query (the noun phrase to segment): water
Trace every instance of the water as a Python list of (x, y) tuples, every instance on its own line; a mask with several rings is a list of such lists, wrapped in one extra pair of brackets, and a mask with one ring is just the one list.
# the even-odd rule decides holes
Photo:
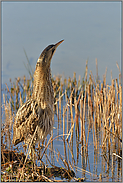
[[(54, 138), (59, 135), (60, 137), (56, 138), (53, 142), (53, 150), (52, 157), (50, 150), (48, 151), (47, 152), (51, 158), (51, 162), (57, 166), (61, 166), (65, 167), (62, 160), (59, 160), (61, 159), (57, 157), (59, 152), (62, 157), (74, 171), (76, 175), (77, 178), (85, 178), (85, 181), (97, 181), (101, 180), (100, 177), (102, 177), (102, 181), (121, 181), (121, 170), (120, 170), (122, 162), (121, 159), (118, 164), (118, 158), (114, 157), (113, 168), (113, 175), (112, 172), (112, 154), (107, 152), (103, 151), (102, 150), (101, 140), (99, 139), (99, 145), (97, 149), (94, 148), (93, 135), (92, 131), (91, 129), (89, 133), (88, 146), (88, 151), (85, 150), (85, 145), (82, 149), (82, 146), (80, 142), (80, 136), (79, 139), (75, 132), (76, 126), (77, 125), (74, 125), (73, 132), (73, 136), (70, 143), (69, 143), (71, 136), (72, 135), (69, 136), (68, 141), (64, 140), (63, 139), (63, 112), (62, 109), (60, 114), (59, 112), (59, 118), (55, 114), (55, 122), (53, 132), (53, 138)], [(85, 121), (86, 142), (87, 141), (88, 127), (88, 121)], [(67, 124), (67, 120), (65, 117), (65, 134), (64, 138), (65, 140), (67, 136), (66, 132)], [(70, 131), (71, 125), (71, 120), (68, 125), (69, 126), (69, 130), (67, 131)], [(100, 138), (101, 138), (101, 132), (99, 132), (97, 138)], [(107, 159), (110, 154), (110, 158), (109, 163)], [(75, 117), (75, 111), (73, 110), (74, 112), (73, 117)], [(45, 161), (45, 157), (43, 160)], [(119, 165), (120, 167), (119, 169), (118, 167)], [(60, 118), (61, 115), (61, 120)]]
[[(102, 148), (103, 143), (102, 142), (102, 133), (103, 133), (102, 129), (98, 129), (97, 133), (95, 133), (93, 124), (88, 122), (90, 120), (86, 115), (85, 119), (85, 139), (83, 139), (83, 145), (82, 147), (81, 134), (81, 130), (80, 117), (78, 118), (79, 128), (79, 136), (76, 129), (77, 128), (76, 123), (75, 109), (76, 108), (72, 107), (73, 115), (73, 122), (72, 124), (69, 106), (68, 107), (68, 113), (65, 113), (65, 129), (64, 133), (65, 135), (63, 137), (63, 106), (67, 107), (66, 106), (67, 104), (64, 96), (61, 101), (61, 111), (60, 108), (60, 101), (57, 102), (54, 118), (53, 138), (54, 140), (48, 147), (46, 152), (47, 156), (46, 158), (45, 153), (42, 159), (44, 163), (51, 167), (51, 163), (57, 166), (66, 168), (70, 167), (70, 169), (74, 170), (75, 174), (77, 178), (85, 178), (85, 181), (121, 181), (122, 177), (122, 160), (121, 160), (113, 154), (113, 148), (108, 153), (108, 147), (104, 148)], [(24, 151), (23, 147), (23, 143), (21, 143), (17, 145), (17, 147), (13, 147), (15, 150), (18, 146), (19, 151)], [(66, 142), (66, 138), (72, 127), (72, 126), (74, 122), (73, 133), (73, 137), (70, 132), (68, 139)], [(96, 147), (93, 140), (97, 139), (97, 145)], [(49, 141), (50, 135), (48, 135), (47, 138), (47, 142)], [(2, 116), (2, 120), (4, 121), (4, 113)], [(86, 114), (88, 113), (88, 108), (86, 108)], [(37, 164), (40, 165), (40, 161), (37, 161)], [(117, 148), (116, 146), (114, 149), (116, 150)], [(56, 178), (57, 181), (60, 178)], [(68, 128), (68, 134), (67, 131), (67, 126)], [(43, 147), (42, 152), (42, 154), (44, 149)], [(12, 129), (12, 133), (13, 135), (13, 131)], [(3, 98), (2, 101), (3, 103)]]

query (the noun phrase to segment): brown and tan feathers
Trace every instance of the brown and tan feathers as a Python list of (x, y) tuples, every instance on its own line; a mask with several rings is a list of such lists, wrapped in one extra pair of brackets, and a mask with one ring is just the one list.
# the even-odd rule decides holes
[(52, 127), (52, 110), (50, 110), (46, 107), (45, 109), (41, 109), (38, 105), (34, 100), (29, 100), (20, 108), (19, 108), (18, 112), (17, 112), (15, 121), (13, 129), (13, 141), (14, 145), (16, 145), (21, 142), (24, 141), (26, 142), (24, 143), (30, 143), (32, 137), (35, 131), (37, 125), (38, 127), (38, 129), (35, 137), (34, 140), (36, 142), (44, 139), (50, 131)]
[(37, 62), (35, 71), (34, 76), (34, 80), (33, 91), (31, 99), (26, 102), (23, 106), (19, 108), (18, 112), (17, 112), (13, 128), (13, 141), (14, 145), (16, 145), (22, 141), (29, 144), (31, 140), (36, 128), (36, 133), (34, 138), (33, 140), (33, 144), (38, 141), (43, 140), (50, 132), (53, 126), (52, 115), (53, 117), (53, 111), (54, 95), (51, 78), (51, 74), (50, 65), (52, 57), (55, 52), (56, 48), (63, 42), (63, 40), (53, 45), (50, 45), (45, 48), (41, 54)]
[(16, 115), (15, 122), (13, 128), (13, 141), (14, 145), (15, 145), (26, 139), (31, 135), (33, 134), (37, 124), (38, 120), (39, 116), (38, 118), (38, 114), (37, 110), (39, 109), (36, 108), (37, 104), (32, 100), (28, 100), (21, 108), (20, 107)]
[(52, 118), (54, 97), (53, 89), (51, 81), (51, 77), (50, 70), (46, 72), (43, 71), (39, 64), (38, 65), (37, 63), (36, 68), (34, 75), (34, 82), (32, 98), (20, 107), (16, 115), (15, 122), (13, 128), (13, 141), (14, 145), (16, 145), (21, 142), (25, 140), (25, 143), (29, 143), (35, 131), (37, 124), (38, 128), (34, 142), (35, 141), (43, 140), (51, 130), (53, 126)]
[(51, 105), (51, 109), (54, 102), (54, 95), (51, 79), (51, 74), (50, 67), (47, 68), (49, 69), (44, 70), (38, 63), (37, 61), (36, 68), (34, 75), (34, 79), (33, 94), (33, 98), (39, 99), (38, 102), (38, 106), (39, 104), (41, 108), (45, 108), (48, 105)]

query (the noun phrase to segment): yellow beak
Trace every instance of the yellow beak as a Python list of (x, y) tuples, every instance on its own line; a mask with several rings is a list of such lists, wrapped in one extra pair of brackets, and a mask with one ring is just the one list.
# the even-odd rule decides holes
[(62, 40), (57, 43), (54, 45), (57, 47), (65, 40)]

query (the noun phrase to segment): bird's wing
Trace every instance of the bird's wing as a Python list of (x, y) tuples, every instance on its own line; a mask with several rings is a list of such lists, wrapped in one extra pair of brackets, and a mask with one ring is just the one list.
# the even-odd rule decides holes
[(13, 128), (13, 141), (14, 145), (16, 145), (27, 138), (28, 138), (29, 135), (33, 135), (34, 132), (38, 122), (39, 117), (38, 112), (38, 103), (37, 105), (36, 101), (32, 100), (28, 100), (25, 104), (20, 107), (16, 115), (16, 116)]

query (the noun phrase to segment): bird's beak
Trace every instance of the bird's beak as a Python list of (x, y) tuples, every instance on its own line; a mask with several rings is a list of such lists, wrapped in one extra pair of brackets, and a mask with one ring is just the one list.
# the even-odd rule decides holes
[(56, 49), (64, 40), (62, 40), (57, 43), (55, 45)]

